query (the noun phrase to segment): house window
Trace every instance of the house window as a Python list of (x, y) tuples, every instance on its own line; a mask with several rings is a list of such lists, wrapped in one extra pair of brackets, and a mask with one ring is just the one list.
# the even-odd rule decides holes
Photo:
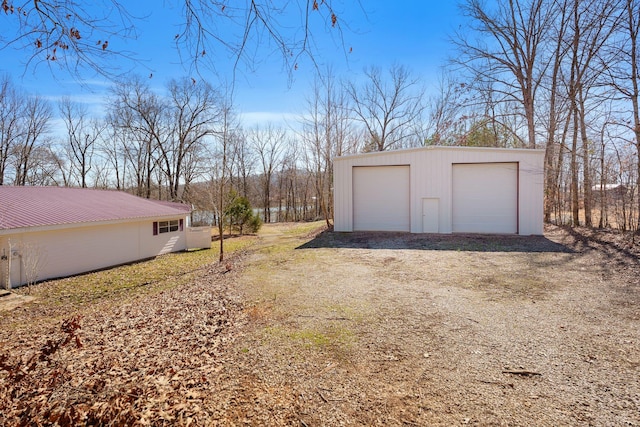
[(160, 221), (153, 223), (153, 235), (178, 231), (183, 231), (183, 219), (178, 220)]

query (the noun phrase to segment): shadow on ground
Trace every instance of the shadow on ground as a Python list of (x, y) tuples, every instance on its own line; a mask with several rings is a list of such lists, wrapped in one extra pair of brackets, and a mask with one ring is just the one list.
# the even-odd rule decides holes
[(496, 252), (545, 252), (571, 253), (575, 251), (569, 246), (554, 242), (543, 236), (490, 235), (472, 234), (417, 234), (394, 232), (355, 232), (347, 233), (324, 231), (311, 240), (296, 249), (330, 248), (379, 249), (403, 249), (426, 250), (461, 251)]
[(577, 252), (585, 252), (589, 250), (597, 250), (604, 254), (609, 262), (616, 262), (621, 265), (628, 265), (629, 263), (640, 264), (640, 246), (638, 233), (630, 232), (625, 233), (613, 230), (607, 229), (602, 230), (583, 227), (564, 227), (562, 228), (571, 241), (573, 240), (572, 245)]

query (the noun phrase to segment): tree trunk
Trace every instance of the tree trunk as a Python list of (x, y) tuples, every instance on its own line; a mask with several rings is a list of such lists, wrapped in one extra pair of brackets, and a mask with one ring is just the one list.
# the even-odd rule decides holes
[(590, 155), (590, 147), (585, 120), (585, 105), (582, 88), (580, 88), (578, 92), (579, 112), (576, 116), (579, 120), (580, 131), (582, 146), (583, 170), (583, 185), (584, 187), (583, 198), (585, 217), (585, 226), (589, 227), (593, 227), (592, 216), (591, 178)]
[(572, 222), (573, 226), (580, 226), (579, 211), (579, 200), (578, 169), (577, 158), (578, 156), (577, 151), (578, 129), (579, 131), (578, 120), (578, 113), (577, 108), (574, 108), (572, 113), (573, 117), (573, 129), (571, 155), (571, 196), (572, 218)]

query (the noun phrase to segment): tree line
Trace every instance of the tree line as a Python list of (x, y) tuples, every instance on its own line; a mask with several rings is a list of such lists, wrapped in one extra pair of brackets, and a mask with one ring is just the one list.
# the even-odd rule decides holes
[(100, 118), (90, 111), (87, 105), (65, 97), (53, 103), (39, 96), (26, 93), (18, 88), (7, 75), (2, 78), (0, 97), (0, 185), (51, 185), (117, 189), (130, 192), (141, 197), (190, 203), (202, 212), (202, 221), (214, 220), (223, 214), (233, 195), (248, 199), (252, 206), (259, 209), (264, 222), (321, 219), (331, 220), (333, 213), (333, 156), (372, 150), (380, 150), (420, 145), (415, 129), (421, 108), (420, 99), (412, 89), (417, 80), (408, 81), (409, 71), (399, 66), (389, 70), (394, 86), (384, 82), (381, 69), (370, 68), (371, 86), (385, 87), (385, 91), (365, 96), (395, 99), (399, 104), (380, 112), (372, 110), (372, 114), (385, 114), (386, 121), (381, 123), (355, 107), (364, 109), (365, 101), (357, 98), (370, 89), (340, 82), (330, 71), (313, 82), (298, 121), (291, 126), (285, 127), (270, 123), (248, 127), (241, 123), (241, 117), (224, 88), (216, 87), (203, 80), (184, 78), (170, 81), (162, 88), (151, 88), (149, 80), (138, 76), (130, 76), (113, 84), (104, 100), (105, 111)]
[[(365, 68), (359, 79), (339, 78), (328, 68), (318, 73), (308, 90), (298, 121), (286, 128), (273, 124), (245, 127), (225, 90), (198, 79), (186, 78), (169, 81), (162, 90), (151, 88), (147, 79), (134, 76), (114, 83), (104, 103), (106, 111), (101, 118), (91, 114), (84, 106), (67, 97), (54, 105), (41, 97), (22, 93), (6, 75), (0, 83), (0, 184), (29, 185), (61, 185), (120, 189), (145, 197), (188, 202), (215, 216), (221, 214), (230, 194), (238, 194), (260, 209), (263, 221), (333, 218), (332, 158), (343, 154), (435, 145), (536, 148), (545, 150), (545, 196), (544, 215), (546, 222), (639, 230), (640, 135), (638, 33), (640, 26), (640, 0), (497, 0), (493, 2), (466, 0), (459, 6), (468, 23), (451, 35), (452, 57), (428, 93), (424, 80), (403, 65)], [(55, 119), (66, 129), (61, 133), (51, 133)]]

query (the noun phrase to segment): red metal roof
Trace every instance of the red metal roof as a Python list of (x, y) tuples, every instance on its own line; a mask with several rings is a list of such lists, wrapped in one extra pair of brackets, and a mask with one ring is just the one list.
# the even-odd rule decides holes
[(19, 228), (108, 221), (170, 216), (183, 216), (191, 211), (189, 205), (145, 199), (119, 191), (61, 187), (0, 186), (0, 230)]

